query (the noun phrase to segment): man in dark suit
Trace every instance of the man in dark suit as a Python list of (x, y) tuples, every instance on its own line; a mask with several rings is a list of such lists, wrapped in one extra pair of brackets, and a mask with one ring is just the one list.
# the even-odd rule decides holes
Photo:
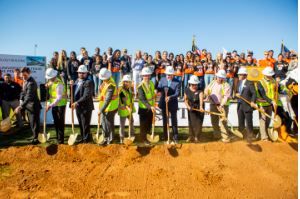
[(93, 83), (92, 81), (88, 79), (88, 71), (86, 66), (85, 65), (81, 65), (78, 69), (78, 78), (72, 86), (73, 86), (73, 98), (74, 103), (71, 106), (72, 109), (76, 108), (76, 114), (78, 119), (82, 140), (79, 142), (87, 143), (90, 139), (90, 124), (93, 108), (94, 110), (93, 99)]
[[(164, 130), (164, 135), (165, 141), (167, 138), (167, 124), (166, 105), (166, 101), (168, 105), (168, 110), (171, 114), (172, 129), (174, 142), (177, 143), (178, 141), (178, 126), (177, 122), (178, 100), (178, 96), (180, 92), (180, 82), (174, 78), (174, 70), (172, 66), (167, 66), (165, 71), (166, 77), (162, 77), (159, 82), (157, 89), (157, 91), (161, 93), (161, 97), (159, 103), (159, 108), (162, 109), (163, 122)], [(167, 91), (167, 95), (165, 95), (166, 90)]]
[(239, 81), (238, 84), (236, 92), (237, 97), (241, 97), (240, 96), (244, 98), (251, 103), (249, 104), (243, 100), (239, 98), (238, 100), (237, 109), (239, 126), (238, 128), (242, 133), (245, 129), (245, 120), (246, 122), (246, 129), (247, 133), (246, 135), (243, 133), (245, 138), (248, 140), (246, 141), (251, 141), (253, 138), (253, 108), (256, 107), (256, 93), (255, 88), (253, 82), (247, 80), (247, 71), (245, 67), (241, 67), (238, 72)]
[(42, 107), (41, 106), (40, 101), (38, 97), (37, 90), (37, 84), (35, 80), (30, 76), (31, 70), (27, 67), (23, 67), (21, 70), (22, 75), (24, 80), (23, 91), (21, 92), (20, 99), (20, 106), (18, 106), (15, 110), (16, 113), (18, 113), (22, 110), (26, 110), (28, 114), (28, 118), (30, 123), (31, 131), (32, 129), (33, 135), (32, 144), (38, 144), (38, 140), (37, 140), (40, 129), (40, 111)]

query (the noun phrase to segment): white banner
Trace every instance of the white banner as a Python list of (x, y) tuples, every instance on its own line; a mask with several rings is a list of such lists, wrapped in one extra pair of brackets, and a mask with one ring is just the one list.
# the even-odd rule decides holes
[[(188, 118), (186, 106), (183, 102), (179, 102), (179, 109), (177, 113), (178, 122), (178, 126), (181, 127), (188, 127)], [(228, 118), (229, 122), (234, 126), (238, 126), (237, 105), (237, 103), (231, 103), (229, 107), (229, 111)], [(92, 113), (91, 125), (97, 125), (97, 121), (98, 106), (98, 102), (94, 102), (94, 105), (95, 109)], [(69, 105), (68, 103), (66, 108), (65, 123), (67, 124), (71, 124), (71, 108), (70, 110)], [(155, 126), (162, 126), (162, 114), (161, 116), (160, 111), (161, 110), (157, 111)], [(254, 127), (259, 127), (258, 111), (254, 111), (253, 114), (253, 123)], [(205, 115), (203, 125), (205, 127), (211, 127), (211, 124), (210, 115)], [(133, 114), (134, 122), (134, 126), (139, 126), (139, 116), (137, 112)], [(53, 124), (53, 118), (50, 110), (47, 114), (47, 124)], [(118, 126), (120, 122), (119, 116), (120, 115), (116, 114), (115, 119), (115, 125)], [(75, 124), (78, 124), (78, 122), (75, 111), (74, 112), (75, 120)], [(209, 105), (207, 102), (204, 109), (209, 110)], [(135, 102), (135, 107), (137, 111), (138, 109), (138, 104), (139, 103)], [(42, 109), (41, 115), (41, 119), (43, 119), (43, 113), (44, 109)], [(126, 123), (128, 126), (128, 121)]]
[(9, 73), (13, 76), (13, 71), (16, 67), (20, 69), (25, 66), (30, 68), (31, 72), (31, 76), (36, 80), (38, 84), (45, 83), (45, 77), (46, 61), (46, 57), (40, 56), (30, 56), (16, 55), (12, 55), (0, 54), (0, 69), (2, 70), (2, 74)]

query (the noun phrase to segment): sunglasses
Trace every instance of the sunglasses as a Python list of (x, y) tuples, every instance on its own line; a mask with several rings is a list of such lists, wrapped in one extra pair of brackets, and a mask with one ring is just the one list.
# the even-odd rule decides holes
[(86, 73), (78, 72), (78, 74), (84, 74)]

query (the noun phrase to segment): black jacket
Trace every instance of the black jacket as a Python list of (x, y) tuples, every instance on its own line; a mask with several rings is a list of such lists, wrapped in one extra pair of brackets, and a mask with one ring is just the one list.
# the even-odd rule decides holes
[[(173, 78), (170, 86), (168, 89), (167, 97), (168, 95), (170, 98), (168, 103), (168, 107), (169, 111), (177, 111), (178, 109), (178, 98), (180, 91), (180, 85), (179, 81)], [(161, 92), (161, 97), (159, 101), (159, 108), (163, 109), (164, 111), (166, 108), (165, 97), (165, 93), (164, 89), (169, 86), (166, 78), (161, 78), (160, 82), (159, 80), (158, 89), (157, 87), (158, 92)]]
[(17, 83), (13, 81), (9, 82), (11, 83), (5, 83), (5, 82), (1, 84), (1, 90), (3, 93), (2, 99), (8, 101), (19, 100), (20, 98), (20, 94), (22, 90), (22, 87)]
[[(239, 93), (240, 83), (241, 85), (242, 81), (239, 81), (236, 90), (237, 94), (238, 93), (244, 98), (248, 101), (251, 102), (256, 102), (256, 93), (255, 88), (253, 82), (246, 80), (245, 79), (245, 83), (242, 89), (242, 91), (243, 92)], [(241, 108), (246, 112), (253, 111), (253, 108), (247, 103), (243, 100), (242, 99), (238, 99), (238, 109)]]
[(79, 106), (75, 108), (78, 110), (84, 112), (92, 111), (94, 109), (93, 100), (93, 83), (91, 80), (87, 79), (85, 79), (80, 87), (78, 92), (77, 92), (75, 96), (75, 93), (78, 82), (78, 79), (73, 86), (73, 100), (74, 104), (76, 101), (78, 105)]
[(32, 113), (38, 111), (42, 108), (38, 97), (37, 88), (37, 84), (35, 80), (31, 77), (30, 76), (28, 80), (24, 82), (23, 91), (21, 92), (20, 99), (22, 101), (20, 105), (23, 108), (21, 109), (25, 109)]

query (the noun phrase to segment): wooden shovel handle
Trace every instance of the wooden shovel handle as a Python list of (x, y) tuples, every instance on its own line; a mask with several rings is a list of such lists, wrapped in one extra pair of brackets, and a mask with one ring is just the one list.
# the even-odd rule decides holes
[[(253, 109), (257, 110), (269, 118), (271, 119), (273, 118), (269, 115), (263, 110), (261, 110), (261, 109), (257, 107), (256, 109), (256, 107)], [(246, 99), (243, 97), (239, 95), (236, 95), (236, 96), (244, 101), (248, 104), (251, 105), (251, 102)]]

